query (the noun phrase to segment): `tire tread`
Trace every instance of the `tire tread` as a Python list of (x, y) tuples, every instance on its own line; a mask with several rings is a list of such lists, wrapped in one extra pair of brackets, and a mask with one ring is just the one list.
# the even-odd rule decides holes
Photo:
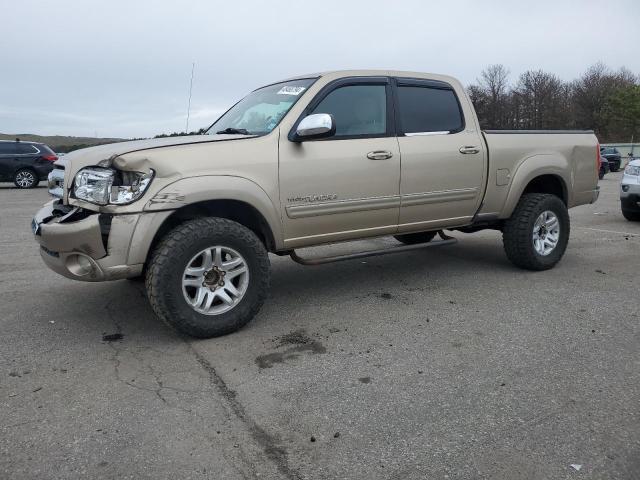
[[(154, 311), (163, 322), (172, 328), (194, 337), (207, 338), (228, 334), (241, 328), (249, 322), (258, 312), (266, 299), (269, 288), (270, 266), (267, 252), (264, 245), (252, 231), (238, 223), (224, 218), (206, 217), (187, 221), (179, 225), (166, 234), (154, 250), (147, 269), (145, 283), (148, 299)], [(202, 238), (204, 232), (215, 232), (216, 236), (233, 237), (243, 242), (257, 259), (258, 269), (250, 272), (251, 281), (257, 282), (258, 292), (257, 299), (249, 305), (244, 303), (245, 297), (231, 312), (236, 318), (233, 322), (224, 326), (213, 325), (205, 329), (195, 321), (193, 315), (185, 315), (167, 295), (166, 283), (168, 274), (171, 270), (171, 257), (183, 254), (187, 255), (189, 247), (195, 239)], [(194, 315), (201, 315), (194, 311)]]
[[(511, 217), (505, 221), (503, 229), (503, 246), (508, 259), (516, 266), (524, 269), (537, 271), (550, 269), (558, 262), (564, 253), (569, 235), (569, 220), (566, 208), (560, 199), (554, 195), (541, 193), (531, 193), (522, 195)], [(562, 205), (561, 212), (557, 212), (561, 226), (561, 237), (555, 252), (549, 255), (554, 255), (553, 261), (542, 260), (533, 247), (531, 235), (532, 218), (533, 222), (541, 212), (540, 205), (544, 203), (556, 203), (557, 201)], [(559, 217), (564, 216), (565, 222)]]

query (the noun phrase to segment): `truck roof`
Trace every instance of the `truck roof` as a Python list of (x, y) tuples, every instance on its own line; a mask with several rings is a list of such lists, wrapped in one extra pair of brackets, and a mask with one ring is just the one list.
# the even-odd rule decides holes
[(444, 81), (450, 83), (460, 84), (456, 78), (446, 75), (431, 73), (395, 70), (369, 69), (371, 70), (339, 70), (319, 72), (303, 75), (297, 75), (281, 81), (287, 81), (307, 78), (328, 77), (331, 79), (336, 79), (344, 77), (361, 76), (388, 76), (431, 79)]

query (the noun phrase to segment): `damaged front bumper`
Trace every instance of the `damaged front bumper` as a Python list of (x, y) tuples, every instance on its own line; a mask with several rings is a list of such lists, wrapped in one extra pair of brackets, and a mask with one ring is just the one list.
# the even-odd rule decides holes
[(53, 200), (43, 206), (33, 219), (31, 224), (36, 240), (40, 245), (40, 253), (47, 266), (56, 272), (68, 278), (85, 281), (97, 281), (114, 280), (139, 276), (143, 269), (143, 263), (128, 264), (129, 249), (140, 214), (115, 215), (95, 212), (62, 204), (61, 200)]

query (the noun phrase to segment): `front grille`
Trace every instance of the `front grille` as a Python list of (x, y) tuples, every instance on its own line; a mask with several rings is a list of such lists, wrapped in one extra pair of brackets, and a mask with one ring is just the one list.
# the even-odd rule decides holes
[(65, 170), (61, 168), (55, 168), (48, 174), (48, 188), (49, 194), (57, 198), (62, 198), (63, 194), (64, 178)]

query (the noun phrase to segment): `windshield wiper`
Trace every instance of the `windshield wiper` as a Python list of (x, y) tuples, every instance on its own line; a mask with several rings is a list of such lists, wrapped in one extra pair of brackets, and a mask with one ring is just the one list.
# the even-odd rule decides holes
[(239, 129), (231, 127), (229, 127), (225, 129), (220, 131), (217, 131), (216, 134), (233, 134), (250, 135), (250, 133), (245, 129)]

